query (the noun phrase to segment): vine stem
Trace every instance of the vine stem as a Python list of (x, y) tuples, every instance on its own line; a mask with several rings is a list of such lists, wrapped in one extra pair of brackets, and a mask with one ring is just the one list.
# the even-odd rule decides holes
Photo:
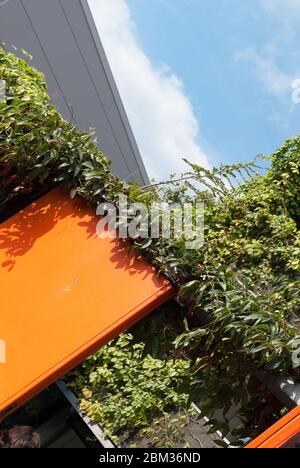
[(173, 179), (166, 181), (159, 182), (147, 185), (139, 188), (139, 190), (145, 190), (156, 186), (165, 185), (191, 179), (197, 179), (197, 177), (192, 175), (190, 176), (182, 177), (177, 179)]

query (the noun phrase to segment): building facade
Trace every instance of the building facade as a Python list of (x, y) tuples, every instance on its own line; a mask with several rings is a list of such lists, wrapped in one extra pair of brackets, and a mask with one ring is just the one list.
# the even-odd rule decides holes
[(112, 74), (97, 30), (90, 9), (86, 0), (0, 0), (0, 41), (4, 43), (4, 47), (22, 57), (22, 48), (33, 56), (31, 64), (45, 73), (52, 101), (67, 120), (74, 122), (77, 127), (85, 131), (91, 129), (95, 130), (99, 147), (111, 160), (113, 172), (122, 179), (147, 185), (149, 180), (138, 148)]

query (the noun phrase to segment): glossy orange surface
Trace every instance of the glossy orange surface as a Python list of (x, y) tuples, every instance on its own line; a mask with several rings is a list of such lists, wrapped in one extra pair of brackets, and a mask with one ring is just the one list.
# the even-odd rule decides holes
[(100, 239), (96, 234), (96, 227), (99, 217), (80, 200), (72, 200), (58, 189), (46, 195), (4, 223), (0, 227), (0, 269), (1, 303), (0, 339), (6, 342), (6, 364), (0, 364), (0, 418), (4, 416), (25, 402), (141, 318), (174, 295), (174, 290), (166, 280), (157, 276), (152, 266), (140, 258), (129, 258), (126, 246), (116, 239)]
[(247, 448), (263, 448), (267, 449), (276, 448), (282, 448), (286, 445), (286, 448), (292, 448), (293, 445), (300, 444), (300, 436), (296, 437), (300, 430), (300, 407), (297, 407), (281, 419), (256, 439), (247, 446)]

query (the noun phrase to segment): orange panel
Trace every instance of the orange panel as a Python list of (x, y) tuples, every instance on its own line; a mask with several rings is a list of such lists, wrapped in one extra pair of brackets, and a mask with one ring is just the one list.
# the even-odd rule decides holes
[(127, 248), (116, 239), (100, 239), (96, 234), (96, 225), (99, 219), (83, 201), (71, 200), (59, 190), (54, 190), (0, 226), (0, 262), (1, 308), (0, 339), (6, 342), (6, 364), (0, 364), (0, 413), (2, 417), (25, 402), (138, 320), (174, 295), (174, 290), (166, 280), (156, 275), (152, 266), (143, 260), (128, 257)]
[(248, 445), (246, 448), (263, 448), (267, 449), (276, 448), (280, 448), (284, 446), (289, 447), (289, 441), (294, 438), (293, 442), (295, 445), (300, 443), (300, 435), (296, 441), (295, 437), (300, 431), (300, 407), (297, 407), (277, 422), (260, 436)]

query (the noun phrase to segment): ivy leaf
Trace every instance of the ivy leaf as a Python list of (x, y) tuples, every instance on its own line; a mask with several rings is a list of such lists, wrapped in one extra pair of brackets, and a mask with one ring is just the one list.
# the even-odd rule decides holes
[(148, 248), (152, 245), (152, 241), (153, 242), (151, 238), (147, 238), (149, 239), (145, 239), (141, 244), (141, 249), (144, 250)]

